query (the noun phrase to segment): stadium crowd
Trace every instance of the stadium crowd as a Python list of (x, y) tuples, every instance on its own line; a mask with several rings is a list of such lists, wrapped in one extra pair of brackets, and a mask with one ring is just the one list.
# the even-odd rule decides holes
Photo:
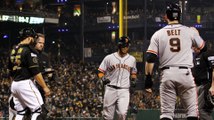
[[(98, 63), (89, 62), (91, 63), (76, 62), (78, 60), (67, 61), (67, 58), (62, 58), (60, 62), (52, 61), (52, 66), (55, 70), (53, 77), (48, 79), (47, 81), (52, 91), (51, 97), (46, 97), (46, 103), (49, 109), (49, 117), (101, 117), (102, 106), (103, 90), (102, 86), (98, 79), (96, 71), (98, 67)], [(0, 72), (0, 102), (1, 100), (0, 109), (1, 112), (4, 117), (8, 115), (8, 100), (10, 93), (10, 85), (11, 81), (8, 77), (7, 64), (7, 57), (1, 57), (0, 62), (1, 67)], [(132, 93), (132, 99), (130, 105), (132, 108), (135, 107), (139, 109), (159, 109), (159, 99), (158, 92), (152, 95), (142, 91), (142, 89), (136, 91)]]
[[(64, 56), (59, 59), (51, 58), (56, 56), (50, 54), (51, 60), (51, 66), (55, 71), (52, 77), (50, 78), (45, 77), (46, 81), (50, 87), (52, 92), (51, 96), (46, 98), (46, 103), (48, 107), (49, 111), (49, 118), (60, 117), (94, 117), (98, 118), (102, 116), (102, 108), (103, 92), (103, 88), (97, 76), (97, 69), (100, 62), (83, 62), (74, 57), (68, 57)], [(143, 84), (139, 84), (144, 82), (143, 77), (143, 72), (139, 70), (138, 75), (138, 81), (139, 85), (135, 89), (131, 94), (130, 107), (130, 111), (135, 113), (139, 110), (152, 109), (160, 109), (159, 83), (159, 72), (157, 71), (155, 72), (154, 83), (154, 91), (152, 94), (148, 93), (143, 90)], [(8, 53), (1, 49), (0, 58), (0, 117), (8, 117), (8, 99), (10, 95), (10, 90), (11, 80), (9, 79), (7, 67), (8, 59)], [(137, 41), (133, 41), (134, 45), (133, 44), (130, 49), (134, 51), (141, 48), (134, 48), (137, 46), (142, 46), (143, 43)], [(178, 109), (182, 109), (182, 105), (178, 97), (176, 107)], [(88, 43), (88, 47), (95, 49), (102, 46), (97, 45), (93, 46)], [(107, 48), (105, 45), (110, 46), (106, 44), (102, 47)], [(115, 47), (111, 49), (116, 49)], [(107, 54), (108, 52), (104, 53)]]
[[(51, 62), (52, 67), (55, 71), (53, 77), (49, 78), (45, 78), (52, 92), (51, 96), (46, 98), (46, 105), (48, 106), (49, 112), (48, 114), (50, 118), (61, 117), (102, 117), (103, 88), (97, 76), (97, 70), (99, 63), (97, 62), (83, 62), (79, 60), (75, 57), (67, 56), (67, 57), (62, 54), (60, 55), (64, 56), (58, 59), (53, 58)], [(155, 78), (156, 81), (153, 94), (148, 93), (143, 90), (143, 85), (139, 85), (131, 94), (130, 107), (130, 112), (137, 112), (137, 110), (150, 109), (160, 109), (160, 101), (158, 81), (158, 73), (157, 74), (157, 78)], [(0, 48), (0, 117), (8, 117), (8, 99), (10, 95), (10, 90), (11, 80), (9, 79), (7, 67), (8, 60), (7, 55), (9, 54)], [(108, 40), (106, 43), (102, 43), (103, 40), (86, 40), (86, 47), (92, 48), (92, 55), (95, 56), (105, 55), (114, 51), (116, 46), (112, 46), (112, 42), (108, 44)], [(90, 13), (90, 9), (85, 13), (86, 23), (92, 26), (97, 25), (97, 19), (93, 18), (107, 16), (108, 14), (103, 11), (95, 13)], [(145, 17), (143, 9), (138, 8), (127, 11), (129, 16), (137, 16), (136, 18), (130, 19), (130, 21), (142, 23)], [(158, 11), (159, 9), (158, 7), (157, 10), (148, 10), (147, 14), (148, 22), (163, 22), (162, 15), (162, 11)], [(37, 14), (40, 14), (44, 16), (57, 16), (56, 12), (38, 5), (32, 10)], [(142, 40), (132, 42), (136, 46), (131, 48), (131, 50), (136, 51), (140, 51), (146, 48), (147, 44), (142, 43)], [(202, 11), (193, 11), (193, 10), (186, 13), (187, 20), (196, 21), (197, 16)], [(17, 6), (13, 6), (10, 4), (3, 4), (3, 0), (1, 0), (1, 11), (4, 12), (8, 10), (18, 10)], [(209, 12), (205, 11), (205, 12), (202, 16), (202, 22), (206, 21), (207, 22), (213, 21), (213, 11)], [(69, 48), (65, 50), (71, 55), (75, 55), (73, 53), (80, 54), (76, 51), (77, 47), (73, 46), (71, 47), (67, 46), (65, 47), (61, 44), (64, 49), (67, 47)], [(182, 108), (182, 106), (178, 99), (176, 106), (176, 108)], [(118, 21), (118, 12), (115, 15), (110, 17), (114, 17), (114, 21)], [(142, 71), (139, 71), (140, 76), (138, 81), (143, 81), (142, 76)], [(31, 8), (25, 9), (21, 12), (32, 12)], [(55, 52), (49, 56), (53, 57), (56, 53)], [(53, 49), (57, 50), (55, 45)], [(93, 43), (89, 43), (92, 41), (96, 41)], [(72, 43), (75, 45), (77, 43)], [(100, 43), (97, 41), (101, 41)], [(72, 52), (68, 50), (72, 50)]]
[[(98, 118), (102, 116), (103, 88), (97, 76), (97, 70), (100, 62), (83, 62), (74, 57), (68, 57), (64, 56), (57, 59), (51, 57), (57, 57), (51, 54), (50, 53), (51, 66), (55, 71), (52, 77), (45, 76), (45, 79), (49, 86), (52, 92), (51, 96), (46, 98), (46, 104), (49, 110), (48, 114), (49, 118), (64, 117), (93, 117)], [(157, 70), (154, 80), (155, 80), (154, 85), (154, 91), (152, 94), (148, 93), (143, 90), (144, 85), (143, 75), (143, 71), (140, 70), (138, 74), (139, 79), (137, 83), (139, 83), (135, 89), (131, 94), (130, 107), (130, 112), (135, 113), (139, 110), (152, 109), (160, 109), (159, 83), (158, 72)], [(8, 99), (10, 95), (10, 90), (11, 80), (9, 79), (7, 67), (8, 59), (7, 57), (8, 53), (3, 51), (2, 50), (0, 60), (0, 117), (8, 117)], [(143, 45), (144, 44), (138, 41), (133, 41), (134, 45), (131, 46), (131, 50), (135, 51), (135, 49), (142, 49), (140, 48), (135, 48)], [(180, 104), (178, 98), (177, 108), (182, 108), (182, 105)], [(96, 48), (103, 46), (92, 46), (88, 44), (89, 47)], [(109, 50), (112, 51), (117, 48), (113, 48)], [(104, 44), (108, 46), (108, 44)], [(104, 53), (107, 54), (108, 52)]]

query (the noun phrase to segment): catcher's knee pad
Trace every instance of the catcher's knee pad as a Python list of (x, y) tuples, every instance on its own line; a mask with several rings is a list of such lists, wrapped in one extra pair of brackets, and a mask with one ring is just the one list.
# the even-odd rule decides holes
[(45, 120), (47, 116), (48, 112), (48, 111), (45, 105), (44, 104), (34, 112), (32, 113), (34, 114), (38, 113), (37, 114), (39, 113), (39, 115), (37, 115), (36, 120)]
[(23, 116), (27, 114), (29, 112), (29, 108), (25, 108), (24, 110), (18, 111), (17, 112), (18, 115), (23, 115)]
[(13, 118), (16, 120), (23, 120), (24, 119), (24, 115), (20, 115), (18, 114)]
[(21, 120), (25, 119), (27, 115), (29, 112), (29, 108), (25, 108), (24, 110), (18, 111), (17, 110), (17, 115), (15, 117), (16, 120)]

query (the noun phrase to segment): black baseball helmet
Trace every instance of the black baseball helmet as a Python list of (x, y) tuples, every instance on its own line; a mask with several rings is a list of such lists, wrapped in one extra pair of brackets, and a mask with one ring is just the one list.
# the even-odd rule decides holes
[(36, 32), (35, 33), (34, 29), (30, 28), (23, 28), (23, 29), (19, 31), (19, 36), (20, 40), (24, 40), (25, 38), (30, 37), (37, 38), (38, 36)]
[(130, 40), (130, 38), (126, 36), (124, 36), (120, 37), (120, 39), (118, 41), (118, 46), (119, 48), (128, 47), (131, 45)]
[(180, 6), (177, 4), (170, 3), (167, 5), (166, 12), (167, 18), (172, 21), (175, 20), (180, 20), (181, 12)]

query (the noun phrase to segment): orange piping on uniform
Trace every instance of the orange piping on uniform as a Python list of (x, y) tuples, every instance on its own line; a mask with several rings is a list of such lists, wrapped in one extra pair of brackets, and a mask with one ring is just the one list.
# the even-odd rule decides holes
[(98, 69), (99, 71), (104, 73), (105, 71), (103, 69), (99, 68)]
[(152, 50), (147, 50), (146, 52), (152, 53), (157, 55), (157, 52)]
[(205, 43), (203, 42), (199, 48), (200, 50), (204, 47)]

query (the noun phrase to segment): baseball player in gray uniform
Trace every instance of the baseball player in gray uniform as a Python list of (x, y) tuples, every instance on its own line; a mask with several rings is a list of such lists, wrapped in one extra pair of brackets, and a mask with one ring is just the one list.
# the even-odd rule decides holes
[(137, 73), (136, 64), (136, 60), (132, 55), (128, 54), (128, 52), (130, 44), (130, 39), (124, 36), (119, 39), (118, 44), (118, 51), (106, 56), (103, 60), (99, 67), (98, 72), (99, 70), (98, 76), (103, 82), (105, 85), (105, 89), (103, 107), (103, 115), (105, 120), (113, 120), (115, 111), (115, 108), (118, 117), (117, 120), (125, 120), (127, 114), (129, 103), (130, 98), (130, 94), (129, 90), (130, 86), (134, 86), (135, 82), (137, 78), (136, 73)]
[(147, 51), (145, 69), (145, 73), (146, 77), (145, 82), (145, 89), (150, 92), (152, 92), (151, 88), (152, 86), (152, 81), (151, 77), (155, 61), (159, 58), (159, 66), (161, 70), (160, 98), (161, 104), (161, 111), (160, 120), (172, 120), (174, 116), (175, 105), (177, 96), (179, 96), (183, 104), (187, 111), (187, 120), (198, 120), (199, 116), (198, 110), (197, 93), (196, 86), (190, 68), (194, 67), (193, 66), (193, 56), (191, 47), (194, 45), (201, 50), (205, 50), (204, 42), (197, 32), (197, 30), (193, 28), (187, 27), (179, 23), (181, 12), (180, 7), (176, 4), (168, 4), (166, 11), (166, 18), (168, 25), (154, 33), (151, 39), (150, 44)]

